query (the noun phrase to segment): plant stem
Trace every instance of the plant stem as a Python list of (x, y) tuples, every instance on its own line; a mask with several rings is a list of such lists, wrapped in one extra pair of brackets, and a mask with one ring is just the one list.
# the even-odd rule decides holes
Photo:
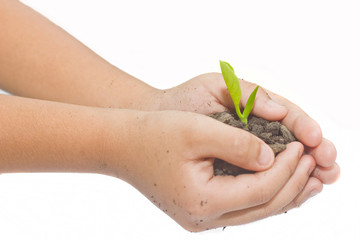
[(235, 107), (236, 112), (241, 121), (246, 124), (246, 128), (247, 126), (247, 118), (244, 117), (240, 110), (239, 105), (240, 104), (236, 104)]

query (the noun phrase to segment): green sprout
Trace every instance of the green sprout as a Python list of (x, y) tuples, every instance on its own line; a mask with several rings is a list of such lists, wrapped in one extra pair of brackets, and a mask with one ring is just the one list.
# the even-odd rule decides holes
[(247, 120), (250, 113), (252, 109), (259, 86), (256, 87), (253, 91), (249, 97), (245, 107), (243, 111), (243, 113), (242, 114), (240, 110), (241, 90), (239, 80), (234, 71), (233, 67), (228, 63), (220, 60), (220, 65), (223, 77), (227, 86), (229, 92), (234, 104), (236, 112), (239, 117), (241, 121), (247, 125), (248, 121)]

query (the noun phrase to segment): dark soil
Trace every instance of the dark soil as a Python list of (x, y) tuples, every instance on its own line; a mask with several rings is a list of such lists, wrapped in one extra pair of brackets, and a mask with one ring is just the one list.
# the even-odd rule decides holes
[[(236, 113), (226, 112), (221, 112), (209, 116), (215, 119), (231, 126), (240, 128), (250, 132), (255, 135), (261, 139), (271, 147), (275, 155), (282, 151), (286, 149), (286, 144), (287, 144), (296, 140), (290, 131), (283, 125), (279, 122), (271, 122), (264, 119), (253, 116), (249, 116), (248, 121), (248, 127), (246, 128), (245, 124), (241, 122)], [(249, 173), (254, 173), (250, 171), (236, 166), (235, 166), (224, 161), (220, 159), (215, 159), (214, 164), (214, 175), (229, 175), (236, 176), (240, 174)]]

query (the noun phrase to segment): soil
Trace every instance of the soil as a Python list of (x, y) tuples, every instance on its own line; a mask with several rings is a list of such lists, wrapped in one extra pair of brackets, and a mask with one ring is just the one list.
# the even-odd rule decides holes
[[(250, 132), (255, 135), (261, 139), (271, 147), (275, 155), (286, 149), (286, 144), (295, 141), (296, 139), (290, 131), (283, 125), (279, 121), (271, 122), (266, 120), (252, 115), (249, 116), (248, 121), (248, 126), (241, 122), (236, 113), (230, 112), (221, 112), (209, 116), (215, 119), (231, 126), (240, 128)], [(240, 174), (248, 173), (252, 173), (254, 172), (233, 165), (226, 162), (220, 159), (215, 159), (214, 164), (214, 176), (221, 175), (229, 175), (236, 176)]]

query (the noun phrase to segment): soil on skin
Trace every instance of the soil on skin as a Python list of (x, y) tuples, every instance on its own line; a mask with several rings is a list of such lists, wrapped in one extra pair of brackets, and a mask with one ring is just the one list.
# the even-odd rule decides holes
[[(253, 116), (249, 116), (248, 121), (248, 127), (246, 128), (245, 124), (241, 122), (236, 113), (226, 112), (221, 112), (209, 116), (215, 119), (231, 126), (240, 128), (250, 132), (255, 135), (261, 139), (271, 147), (275, 155), (282, 151), (286, 149), (286, 144), (295, 141), (296, 139), (290, 131), (283, 125), (279, 122), (271, 122), (264, 119)], [(229, 175), (236, 176), (240, 174), (248, 173), (252, 173), (251, 171), (235, 166), (224, 161), (220, 159), (215, 159), (214, 164), (214, 176), (221, 175)]]

